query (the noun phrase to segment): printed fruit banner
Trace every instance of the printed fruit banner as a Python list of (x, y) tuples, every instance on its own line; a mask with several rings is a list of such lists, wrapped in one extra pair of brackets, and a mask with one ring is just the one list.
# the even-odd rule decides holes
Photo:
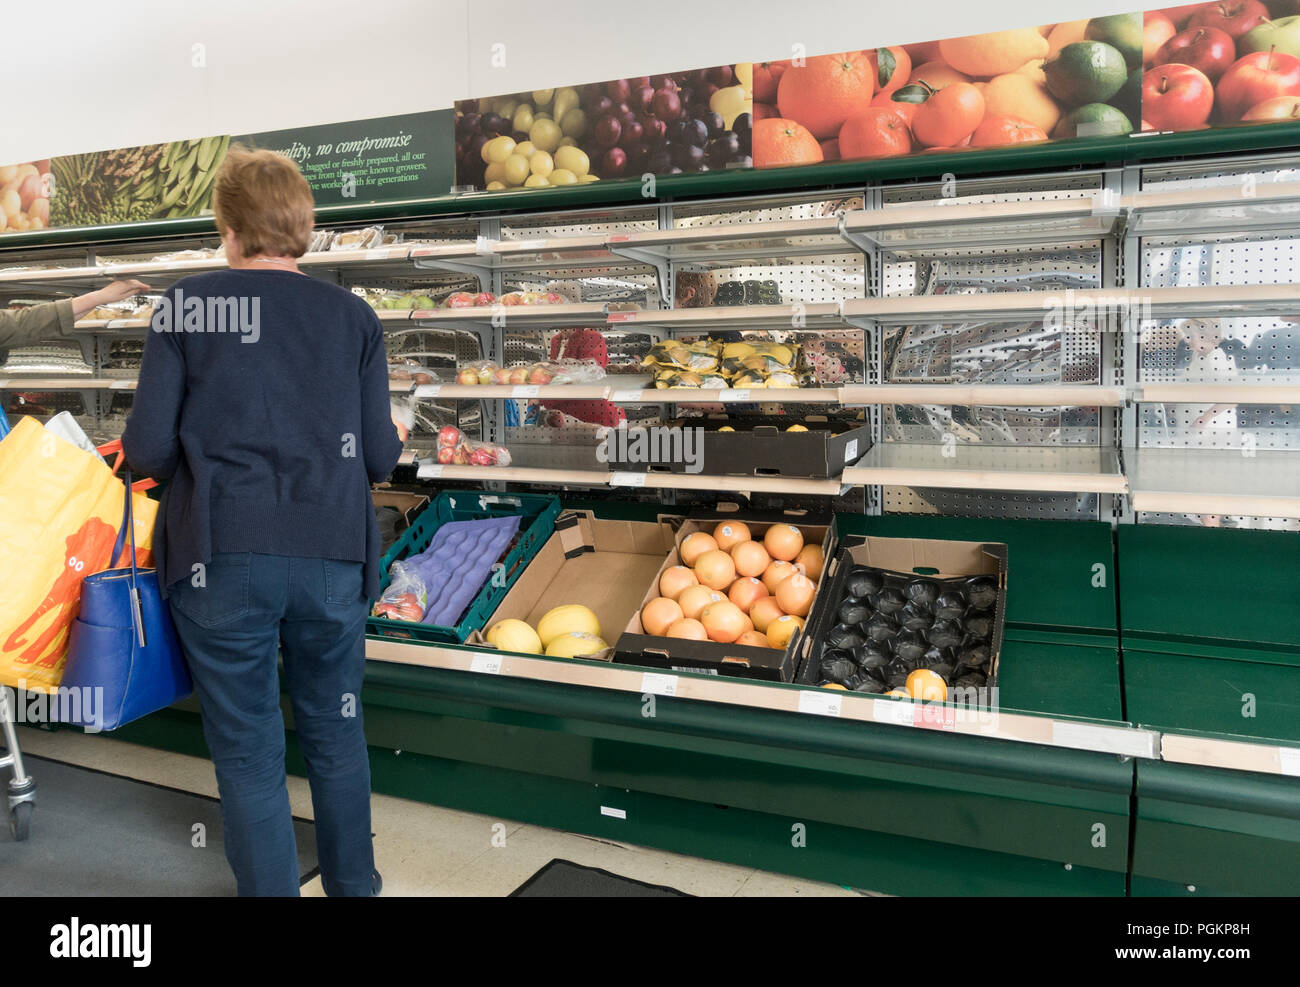
[(935, 41), (816, 56), (802, 60), (754, 63), (753, 159), (758, 168), (814, 164), (825, 161), (879, 158), (1141, 132), (1171, 132), (1300, 119), (1300, 0), (1221, 0)]
[(680, 72), (461, 101), (456, 103), (456, 186), (466, 190), (534, 189), (653, 174), (694, 173), (751, 166), (751, 64), (741, 63)]

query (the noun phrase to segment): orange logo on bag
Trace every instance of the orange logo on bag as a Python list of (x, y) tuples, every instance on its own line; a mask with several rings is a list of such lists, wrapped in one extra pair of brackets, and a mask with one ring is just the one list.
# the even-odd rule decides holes
[[(91, 572), (98, 571), (111, 562), (108, 558), (116, 538), (117, 531), (99, 518), (91, 517), (66, 541), (66, 565), (36, 610), (13, 631), (0, 650), (7, 653), (19, 648), (24, 648), (16, 657), (17, 662), (24, 664), (35, 662), (57, 638), (69, 632), (68, 621), (54, 620), (34, 642), (28, 645), (23, 635), (48, 613), (57, 613), (68, 606), (75, 608), (79, 602), (81, 581)], [(57, 648), (35, 667), (53, 668), (62, 657), (62, 648)]]

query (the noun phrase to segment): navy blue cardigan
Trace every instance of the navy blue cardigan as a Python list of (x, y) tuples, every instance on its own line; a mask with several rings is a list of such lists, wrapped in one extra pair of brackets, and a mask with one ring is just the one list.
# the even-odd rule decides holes
[(228, 270), (191, 276), (174, 284), (157, 307), (145, 347), (138, 387), (122, 443), (132, 471), (167, 482), (153, 539), (162, 587), (191, 576), (192, 567), (222, 552), (248, 552), (365, 562), (365, 597), (378, 595), (380, 538), (368, 489), (391, 474), (402, 446), (391, 420), (386, 358), (381, 324), (364, 300), (338, 287), (289, 270)]

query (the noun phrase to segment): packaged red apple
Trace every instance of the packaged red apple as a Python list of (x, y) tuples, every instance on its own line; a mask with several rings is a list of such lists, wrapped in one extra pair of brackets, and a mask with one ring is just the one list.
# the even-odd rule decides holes
[(430, 384), (441, 382), (438, 375), (433, 371), (413, 361), (403, 361), (388, 364), (388, 375), (391, 382), (410, 383), (417, 385)]
[(399, 560), (393, 563), (390, 569), (392, 580), (372, 609), (372, 616), (412, 622), (422, 621), (427, 608), (427, 588), (414, 567)]
[(495, 362), (487, 360), (477, 360), (461, 364), (458, 368), (456, 383), (464, 385), (488, 385), (499, 382), (501, 368)]
[(508, 306), (527, 305), (554, 304), (566, 303), (568, 299), (558, 292), (550, 291), (514, 291), (504, 294), (501, 298), (501, 303)]
[(451, 294), (443, 301), (443, 307), (450, 308), (468, 308), (488, 306), (495, 304), (497, 299), (491, 292), (473, 292), (459, 291)]
[(558, 384), (576, 384), (589, 383), (601, 380), (606, 376), (606, 371), (594, 360), (562, 360), (545, 362), (534, 366), (549, 370), (552, 374), (552, 382)]

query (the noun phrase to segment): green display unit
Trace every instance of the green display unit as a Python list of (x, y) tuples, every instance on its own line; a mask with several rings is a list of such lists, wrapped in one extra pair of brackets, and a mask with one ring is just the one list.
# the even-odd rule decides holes
[(1300, 805), (1295, 778), (1150, 761), (1137, 764), (1137, 792), (1132, 865), (1132, 895), (1139, 896), (1295, 895), (1300, 865)]
[(1300, 541), (1293, 532), (1145, 525), (1118, 528), (1121, 625), (1128, 720), (1174, 732), (1210, 732), (1300, 742), (1300, 610), (1295, 593), (1300, 583)]

